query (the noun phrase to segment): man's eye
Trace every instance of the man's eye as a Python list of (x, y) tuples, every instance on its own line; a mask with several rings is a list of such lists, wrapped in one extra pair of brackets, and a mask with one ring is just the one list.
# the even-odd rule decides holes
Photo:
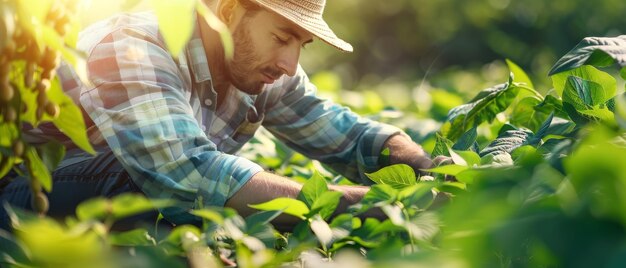
[(288, 40), (284, 39), (282, 39), (276, 35), (273, 35), (274, 40), (278, 43), (282, 45), (286, 45), (288, 42)]

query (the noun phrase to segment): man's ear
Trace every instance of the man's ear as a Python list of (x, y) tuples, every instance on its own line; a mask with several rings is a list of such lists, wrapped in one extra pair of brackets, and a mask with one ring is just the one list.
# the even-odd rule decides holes
[(219, 19), (227, 25), (231, 23), (234, 17), (235, 9), (236, 9), (238, 4), (238, 0), (221, 0), (218, 2), (217, 11), (217, 15)]

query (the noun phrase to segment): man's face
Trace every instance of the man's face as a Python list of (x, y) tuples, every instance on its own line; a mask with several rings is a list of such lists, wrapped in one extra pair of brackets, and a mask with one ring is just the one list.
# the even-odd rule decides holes
[(285, 74), (291, 76), (295, 75), (301, 48), (312, 41), (312, 35), (303, 29), (289, 21), (269, 11), (261, 10), (252, 15), (248, 13), (243, 16), (233, 31), (234, 51), (234, 58), (226, 63), (226, 71), (231, 83), (240, 90), (246, 93), (254, 95), (261, 93), (264, 88), (265, 84), (271, 84), (281, 76)]

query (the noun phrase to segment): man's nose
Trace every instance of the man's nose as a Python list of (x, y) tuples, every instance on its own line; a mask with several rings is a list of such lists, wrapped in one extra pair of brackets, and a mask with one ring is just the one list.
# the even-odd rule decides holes
[(282, 51), (282, 52), (279, 56), (276, 64), (278, 68), (280, 68), (283, 73), (293, 77), (296, 73), (299, 57), (300, 51), (300, 47), (296, 46), (290, 46)]

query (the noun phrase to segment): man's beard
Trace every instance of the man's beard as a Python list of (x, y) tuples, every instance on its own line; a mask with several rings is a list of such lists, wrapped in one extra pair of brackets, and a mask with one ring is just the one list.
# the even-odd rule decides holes
[(264, 86), (264, 83), (254, 80), (251, 76), (259, 72), (256, 68), (259, 60), (255, 53), (254, 45), (251, 39), (248, 24), (249, 19), (244, 17), (233, 33), (234, 49), (234, 58), (228, 62), (226, 71), (232, 85), (245, 93), (255, 95), (261, 93)]

